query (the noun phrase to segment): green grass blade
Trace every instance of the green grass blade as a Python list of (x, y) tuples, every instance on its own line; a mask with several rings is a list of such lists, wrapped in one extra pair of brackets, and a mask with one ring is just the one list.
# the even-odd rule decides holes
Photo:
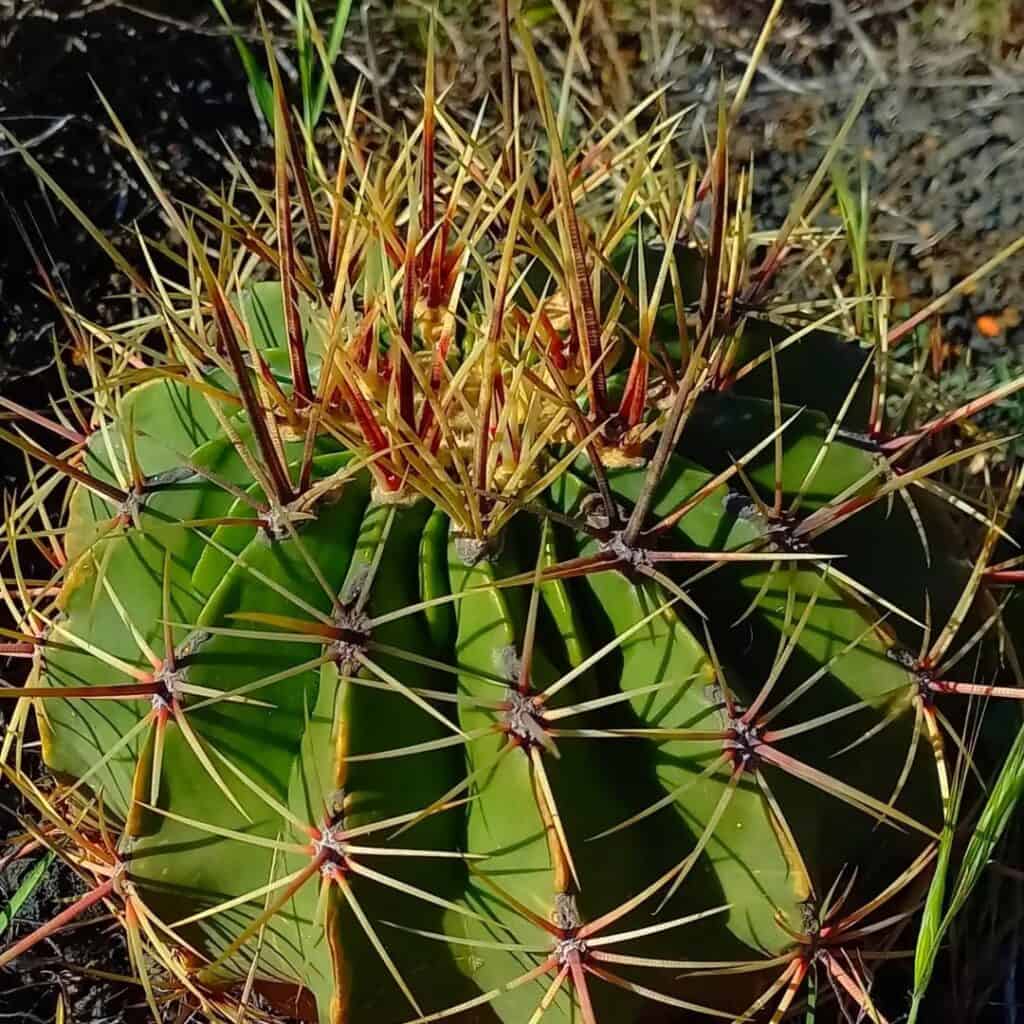
[(337, 0), (334, 16), (327, 41), (326, 51), (329, 65), (322, 68), (316, 80), (316, 87), (310, 110), (310, 128), (315, 127), (321, 116), (325, 105), (329, 84), (330, 70), (341, 49), (352, 7), (352, 0)]
[(953, 829), (947, 825), (942, 837), (937, 868), (928, 896), (916, 953), (914, 994), (908, 1024), (915, 1024), (934, 970), (942, 940), (965, 904), (989, 862), (993, 851), (1011, 820), (1024, 792), (1024, 727), (1018, 733), (986, 801), (967, 846), (945, 914), (941, 914)]
[(312, 44), (306, 28), (306, 6), (300, 3), (295, 6), (295, 38), (301, 97), (303, 121), (307, 135), (312, 136), (313, 124), (311, 102), (313, 92), (312, 83)]
[(48, 852), (28, 870), (15, 891), (4, 906), (0, 907), (0, 934), (6, 932), (10, 927), (21, 909), (39, 886), (55, 856), (53, 852)]
[(239, 33), (222, 0), (210, 0), (231, 33), (231, 37), (237, 51), (248, 81), (265, 121), (268, 126), (273, 124), (274, 116), (274, 102), (273, 91), (270, 81), (260, 65), (253, 51)]
[(955, 822), (950, 822), (943, 828), (935, 871), (927, 895), (915, 950), (913, 1002), (907, 1024), (914, 1024), (920, 1003), (928, 987), (940, 947), (944, 930), (943, 908), (947, 890), (952, 844), (955, 833)]

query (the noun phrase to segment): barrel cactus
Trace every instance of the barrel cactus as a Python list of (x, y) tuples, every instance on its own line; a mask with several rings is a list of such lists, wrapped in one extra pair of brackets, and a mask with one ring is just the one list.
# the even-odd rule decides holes
[[(121, 921), (154, 1014), (176, 1000), (218, 1019), (277, 1014), (317, 1021), (652, 1022), (707, 1017), (780, 1021), (813, 985), (877, 1022), (871, 979), (926, 884), (945, 810), (966, 786), (964, 766), (997, 755), (1007, 698), (1019, 697), (1007, 567), (995, 562), (1020, 478), (982, 505), (944, 488), (942, 473), (999, 443), (960, 444), (956, 424), (1018, 383), (932, 423), (893, 423), (885, 400), (889, 349), (907, 330), (892, 325), (884, 280), (868, 295), (797, 307), (776, 282), (821, 241), (803, 220), (811, 193), (768, 241), (752, 232), (750, 174), (728, 172), (726, 115), (706, 173), (679, 164), (672, 141), (679, 120), (647, 124), (648, 106), (566, 148), (528, 40), (522, 46), (547, 144), (489, 133), (445, 114), (428, 75), (423, 121), (409, 137), (366, 140), (359, 103), (337, 96), (344, 133), (336, 172), (299, 147), (288, 108), (278, 97), (275, 188), (247, 182), (202, 214), (160, 197), (182, 253), (143, 243), (136, 265), (114, 252), (143, 311), (112, 330), (66, 314), (80, 374), (52, 416), (20, 410), (25, 428), (3, 433), (35, 465), (28, 494), (9, 504), (6, 600), (18, 619), (4, 650), (31, 660), (3, 741), (8, 773), (42, 809), (34, 828), (91, 886), (61, 918), (0, 953), (2, 964), (100, 901)], [(33, 718), (53, 780), (36, 786), (17, 770)], [(30, 580), (20, 562), (29, 544), (54, 563), (52, 580)], [(982, 729), (971, 698), (994, 698)]]

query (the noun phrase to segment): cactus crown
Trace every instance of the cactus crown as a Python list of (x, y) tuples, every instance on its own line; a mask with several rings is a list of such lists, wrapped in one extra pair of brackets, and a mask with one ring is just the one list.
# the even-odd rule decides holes
[[(4, 600), (17, 621), (5, 649), (32, 662), (2, 744), (5, 764), (42, 813), (33, 829), (91, 885), (71, 916), (102, 900), (123, 924), (153, 1012), (177, 1000), (220, 1020), (276, 1012), (325, 1021), (656, 1021), (698, 1012), (728, 1019), (782, 1019), (809, 979), (830, 980), (840, 999), (876, 1021), (870, 967), (927, 878), (944, 812), (962, 789), (963, 750), (998, 757), (998, 728), (981, 743), (966, 697), (1020, 697), (1011, 622), (1013, 564), (994, 560), (1024, 475), (990, 488), (985, 504), (947, 490), (942, 475), (1000, 443), (956, 444), (956, 423), (1021, 386), (1018, 380), (934, 422), (894, 421), (887, 402), (890, 352), (915, 324), (894, 326), (886, 280), (824, 305), (791, 300), (779, 271), (818, 260), (827, 241), (811, 217), (848, 123), (783, 227), (767, 235), (753, 229), (751, 168), (730, 174), (726, 109), (706, 170), (677, 157), (679, 118), (658, 119), (652, 99), (567, 145), (529, 38), (521, 40), (543, 136), (531, 145), (510, 116), (499, 130), (446, 112), (428, 67), (422, 120), (411, 133), (390, 133), (336, 89), (341, 154), (331, 170), (300, 140), (278, 82), (273, 190), (244, 178), (203, 211), (172, 203), (148, 172), (182, 249), (141, 240), (138, 266), (113, 249), (141, 311), (114, 329), (88, 322), (59, 302), (87, 387), (71, 384), (48, 416), (18, 408), (28, 429), (2, 433), (33, 465), (28, 490), (9, 504)], [(54, 778), (39, 786), (17, 771), (32, 715)], [(20, 559), (30, 544), (54, 566), (50, 580), (28, 579)], [(5, 964), (43, 935), (38, 932), (0, 955)]]

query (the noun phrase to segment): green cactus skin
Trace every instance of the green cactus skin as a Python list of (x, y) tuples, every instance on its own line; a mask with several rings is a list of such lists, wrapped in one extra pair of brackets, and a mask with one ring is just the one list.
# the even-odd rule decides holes
[[(358, 876), (348, 876), (356, 906), (336, 887), (302, 887), (264, 929), (261, 965), (268, 978), (302, 984), (315, 994), (323, 1020), (401, 1021), (477, 998), (524, 972), (557, 941), (516, 906), (550, 922), (573, 913), (581, 924), (608, 912), (698, 849), (687, 871), (688, 881), (661, 911), (670, 919), (727, 903), (729, 912), (631, 945), (630, 952), (660, 959), (733, 959), (787, 951), (813, 897), (871, 835), (872, 819), (766, 766), (764, 780), (788, 817), (782, 822), (760, 786), (734, 769), (720, 742), (554, 739), (559, 757), (504, 730), (509, 712), (496, 709), (517, 686), (530, 610), (528, 588), (497, 589), (495, 581), (598, 551), (597, 542), (553, 526), (540, 550), (537, 529), (513, 523), (499, 550), (472, 561), (442, 514), (424, 501), (396, 505), (371, 502), (366, 472), (355, 471), (294, 537), (272, 538), (255, 524), (189, 530), (178, 522), (252, 515), (250, 505), (210, 481), (227, 478), (260, 500), (235, 449), (208, 420), (188, 436), (160, 427), (189, 393), (164, 382), (160, 406), (140, 387), (148, 434), (165, 439), (140, 454), (147, 475), (181, 471), (142, 502), (139, 523), (87, 541), (113, 510), (80, 489), (73, 504), (80, 553), (61, 630), (142, 667), (137, 642), (100, 580), (134, 580), (129, 622), (151, 622), (143, 640), (159, 649), (164, 552), (169, 552), (172, 612), (178, 646), (191, 644), (183, 673), (191, 684), (225, 692), (282, 676), (251, 694), (272, 707), (220, 701), (189, 713), (189, 721), (234, 799), (214, 784), (179, 729), (167, 726), (157, 810), (137, 815), (130, 874), (167, 921), (186, 919), (302, 870), (309, 857), (271, 848), (296, 832), (265, 795), (314, 828), (333, 812), (348, 829), (428, 808), (471, 775), (473, 796), (466, 808), (429, 815), (397, 840), (403, 848), (484, 856), (476, 877), (457, 859), (361, 857), (375, 871), (387, 860), (388, 876), (453, 904), (448, 910)], [(579, 674), (551, 703), (551, 710), (619, 692), (636, 696), (565, 721), (567, 728), (724, 729), (729, 724), (706, 645), (656, 586), (616, 572), (540, 585), (529, 686), (537, 694), (610, 641), (614, 651)], [(745, 650), (734, 657), (746, 674), (769, 672), (779, 640), (815, 601), (778, 691), (798, 685), (800, 671), (830, 665), (796, 720), (860, 699), (877, 718), (907, 699), (908, 671), (887, 656), (893, 641), (854, 595), (810, 570), (737, 566), (694, 591), (726, 622), (754, 601)], [(142, 719), (144, 702), (48, 703), (47, 758), (53, 769), (81, 778), (96, 756)], [(256, 638), (266, 616), (308, 620), (331, 611), (331, 596), (369, 619), (427, 601), (428, 607), (369, 631), (380, 673), (319, 658), (323, 641), (287, 642)], [(723, 487), (673, 528), (684, 548), (735, 550), (764, 536), (758, 516), (738, 516)], [(233, 943), (260, 918), (261, 900), (248, 900), (184, 926), (189, 942), (215, 962), (207, 977), (228, 979), (245, 970)], [(903, 726), (883, 731), (841, 779), (884, 800), (906, 738), (906, 713)], [(723, 396), (699, 410), (722, 445), (771, 428), (771, 403)], [(90, 780), (122, 814), (151, 764), (152, 744), (139, 739)], [(72, 644), (48, 653), (43, 676), (49, 686), (109, 682), (110, 665)], [(527, 1020), (552, 980), (544, 975), (468, 1012), (479, 1020)], [(674, 455), (677, 464), (654, 504), (653, 515), (670, 511), (711, 478), (707, 469)], [(785, 495), (798, 489), (824, 435), (822, 416), (807, 415), (808, 427), (787, 450)], [(836, 446), (818, 477), (824, 491), (841, 492), (864, 475), (869, 455)], [(386, 682), (389, 676), (419, 690), (460, 695), (450, 729)], [(601, 984), (591, 998), (599, 1019), (629, 1020), (647, 1011), (635, 995)], [(581, 838), (572, 851), (580, 888), (560, 856), (533, 758), (541, 758), (565, 834)], [(574, 515), (591, 488), (583, 462), (553, 492), (554, 506)], [(627, 508), (643, 484), (641, 470), (612, 470), (612, 491)], [(352, 457), (339, 451), (314, 458), (314, 479), (346, 472)], [(820, 765), (822, 739), (814, 733), (792, 748), (803, 760)], [(547, 1010), (553, 1021), (576, 1019), (567, 987)], [(758, 688), (730, 668), (726, 675), (737, 700), (750, 700)], [(935, 820), (922, 785), (907, 786), (922, 821)], [(415, 1000), (411, 1006), (373, 943), (380, 942)], [(419, 745), (432, 749), (377, 761), (359, 756)], [(865, 731), (843, 721), (826, 749)], [(751, 466), (751, 480), (766, 488), (774, 484), (767, 467)], [(658, 802), (668, 807), (594, 840)], [(647, 909), (629, 914), (617, 928), (644, 927)], [(471, 741), (435, 748), (458, 725)], [(513, 942), (534, 954), (470, 944)], [(261, 847), (229, 837), (237, 832), (271, 841)], [(419, 932), (451, 935), (448, 949)], [(833, 850), (837, 826), (849, 833), (840, 850)], [(893, 842), (894, 862), (914, 844)], [(911, 778), (929, 773), (922, 752)], [(378, 922), (371, 940), (360, 919)], [(457, 676), (429, 667), (457, 664)], [(831, 664), (838, 649), (860, 642)]]
[[(715, 670), (703, 646), (671, 606), (648, 618), (667, 602), (654, 584), (611, 573), (591, 576), (585, 581), (594, 616), (604, 615), (609, 635), (621, 635), (650, 619), (621, 645), (617, 673), (606, 688), (639, 691), (629, 704), (638, 725), (648, 728), (721, 730), (728, 722)], [(749, 946), (777, 953), (790, 939), (776, 924), (776, 911), (795, 928), (801, 921), (800, 907), (810, 897), (810, 885), (796, 852), (788, 849), (780, 826), (757, 786), (742, 782), (708, 841), (707, 857), (700, 859), (696, 883), (702, 888), (719, 886), (723, 901), (733, 908), (728, 920), (730, 930)], [(672, 804), (693, 834), (693, 843), (701, 836), (725, 792), (733, 765), (722, 753), (721, 742), (702, 743), (671, 741), (651, 745), (658, 781), (668, 794), (679, 792)]]
[[(487, 922), (450, 922), (460, 936), (494, 942), (511, 936), (522, 946), (552, 950), (556, 941), (515, 906), (549, 922), (588, 922), (616, 907), (671, 868), (688, 839), (685, 826), (648, 821), (574, 848), (571, 866), (558, 853), (557, 831), (595, 838), (626, 819), (634, 802), (655, 800), (663, 794), (652, 777), (653, 759), (642, 744), (626, 744), (622, 750), (599, 751), (584, 739), (552, 739), (556, 754), (512, 730), (471, 743), (467, 765), (479, 782), (479, 797), (468, 810), (468, 850), (488, 855), (481, 868), (500, 890), (471, 878), (466, 902), (489, 917)], [(457, 540), (451, 544), (450, 576), (458, 593), (460, 692), (483, 701), (495, 700), (494, 680), (505, 680), (513, 690), (518, 684), (528, 611), (521, 592), (497, 590), (486, 585), (537, 564), (554, 565), (556, 548), (550, 537), (538, 552), (535, 538), (522, 555), (523, 531), (514, 530), (500, 554), (467, 565)], [(587, 661), (587, 630), (565, 584), (555, 579), (539, 586), (537, 633), (530, 673), (531, 692), (539, 693)], [(521, 953), (478, 949), (472, 961), (472, 977), (484, 991), (499, 986), (530, 966)], [(510, 992), (493, 1004), (504, 1020), (528, 1019), (551, 980), (545, 976)], [(709, 877), (707, 885), (680, 893), (665, 905), (668, 921), (710, 907), (716, 899), (717, 881)], [(598, 697), (598, 672), (583, 671), (544, 705), (553, 711)], [(616, 987), (601, 987), (592, 994), (594, 1010), (614, 1020), (635, 1012), (636, 1002)], [(468, 734), (495, 722), (495, 713), (463, 704), (460, 720)], [(639, 956), (682, 952), (674, 938), (632, 943), (631, 952)], [(571, 1021), (576, 1013), (566, 992), (548, 1010), (554, 1020)], [(536, 761), (544, 763), (544, 774), (559, 811), (560, 824), (553, 821)], [(649, 915), (642, 911), (626, 916), (616, 930), (649, 925)], [(719, 932), (709, 935), (721, 954), (741, 948)], [(602, 725), (593, 716), (565, 719), (581, 727)], [(507, 709), (498, 720), (510, 720)]]
[[(313, 271), (293, 248), (287, 153), (279, 147), (276, 281), (252, 282), (193, 248), (201, 296), (161, 314), (181, 363), (157, 364), (104, 393), (74, 461), (49, 460), (70, 478), (58, 599), (37, 644), (30, 688), (47, 765), (87, 809), (96, 847), (113, 822), (109, 898), (134, 929), (141, 905), (159, 984), (235, 1020), (250, 987), (273, 1010), (317, 1024), (670, 1024), (695, 1018), (780, 1021), (809, 975), (850, 997), (860, 1015), (879, 1019), (853, 964), (882, 928), (871, 916), (924, 880), (951, 792), (945, 740), (966, 718), (936, 707), (953, 638), (977, 637), (975, 664), (1003, 684), (1012, 652), (996, 595), (975, 586), (1003, 517), (972, 510), (987, 549), (957, 546), (949, 496), (880, 435), (867, 348), (818, 329), (799, 339), (755, 309), (710, 300), (715, 245), (659, 247), (640, 238), (659, 207), (609, 220), (598, 266), (573, 211), (548, 200), (574, 187), (562, 181), (522, 220), (526, 178), (500, 202), (456, 193), (479, 176), (471, 145), (451, 176), (446, 219), (431, 199), (415, 217), (398, 174), (337, 186), (329, 258)], [(467, 206), (484, 219), (454, 233), (449, 219)], [(669, 267), (674, 280), (655, 307), (650, 286)], [(327, 242), (301, 199), (309, 239)], [(494, 235), (501, 265), (476, 244)]]

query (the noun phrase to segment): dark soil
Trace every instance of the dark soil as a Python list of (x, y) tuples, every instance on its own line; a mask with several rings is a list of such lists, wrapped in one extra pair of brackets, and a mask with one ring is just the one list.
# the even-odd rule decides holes
[[(757, 218), (764, 227), (780, 223), (795, 189), (809, 178), (861, 83), (874, 73), (885, 79), (868, 102), (854, 138), (869, 166), (883, 256), (896, 244), (903, 291), (925, 297), (942, 290), (1024, 230), (1024, 5), (1014, 3), (1008, 32), (992, 41), (969, 35), (962, 14), (927, 25), (929, 5), (898, 0), (791, 0), (758, 75), (737, 134), (737, 156), (757, 158)], [(163, 235), (161, 214), (129, 158), (116, 140), (95, 90), (102, 91), (171, 193), (201, 201), (199, 182), (215, 187), (225, 179), (225, 146), (234, 149), (259, 178), (267, 169), (263, 133), (232, 45), (203, 2), (164, 3), (154, 16), (113, 0), (0, 0), (0, 124), (19, 138), (101, 229), (130, 250), (135, 224), (147, 235)], [(58, 318), (40, 291), (22, 230), (79, 311), (103, 323), (122, 313), (124, 283), (75, 219), (46, 193), (6, 139), (0, 144), (0, 392), (39, 408), (57, 391), (51, 338)], [(660, 3), (657, 38), (628, 5), (606, 0), (620, 58), (637, 91), (669, 82), (668, 107), (697, 104), (689, 145), (703, 147), (702, 125), (713, 126), (719, 87), (735, 88), (768, 2)], [(138, 988), (84, 977), (81, 967), (130, 973), (118, 929), (93, 920), (44, 945), (0, 976), (0, 1020), (51, 1021), (61, 993), (71, 1021), (148, 1020)], [(387, 0), (353, 17), (342, 68), (348, 77), (361, 70), (370, 78), (369, 101), (389, 121), (415, 111), (423, 57), (422, 11), (412, 3)], [(990, 375), (1021, 365), (1024, 337), (1024, 259), (1018, 258), (953, 307), (944, 324), (952, 342)], [(449, 35), (439, 74), (441, 87), (454, 83), (453, 98), (475, 107), (487, 93), (494, 66), (494, 3), (477, 0), (470, 16), (454, 14), (460, 4), (442, 3)], [(0, 946), (57, 913), (80, 889), (70, 871), (54, 867)], [(956, 1012), (953, 989), (941, 985), (933, 1019), (1011, 1021), (1016, 989), (997, 978), (1000, 986), (984, 997), (988, 1017)], [(613, 59), (597, 38), (579, 80), (591, 94), (616, 88)], [(0, 448), (0, 484), (15, 489), (23, 478), (21, 462)], [(559, 33), (550, 21), (538, 29), (541, 46), (553, 68), (560, 62)], [(11, 794), (0, 795), (0, 837), (19, 831)], [(0, 907), (29, 865), (17, 863), (0, 876)], [(982, 314), (996, 318), (1000, 331), (990, 338), (977, 329)], [(25, 664), (0, 662), (0, 676), (16, 682)], [(1007, 423), (1024, 427), (1024, 405)], [(907, 978), (899, 976), (894, 989), (905, 994)], [(906, 1007), (897, 994), (891, 1006), (897, 1014)]]
[[(860, 88), (872, 78), (877, 83), (851, 135), (850, 151), (865, 163), (875, 213), (876, 256), (884, 258), (895, 245), (898, 295), (928, 297), (942, 293), (1024, 232), (1024, 4), (990, 5), (1008, 7), (1007, 32), (988, 40), (969, 33), (983, 4), (965, 4), (939, 17), (931, 3), (811, 0), (788, 5), (765, 55), (740, 126), (739, 156), (754, 155), (756, 169), (755, 210), (764, 225), (781, 223), (794, 192), (810, 177)], [(966, 296), (952, 302), (942, 323), (951, 342), (968, 349), (975, 365), (1020, 364), (1024, 340), (1024, 259), (1019, 255)], [(671, 92), (677, 103), (698, 103), (697, 125), (715, 115), (718, 75), (734, 81), (743, 70), (767, 3), (749, 3), (750, 17), (738, 19), (731, 3), (716, 19), (710, 38), (682, 44), (668, 65), (667, 76), (680, 82)], [(1000, 329), (992, 336), (979, 331), (978, 318), (992, 317)], [(687, 72), (701, 50), (708, 64), (696, 78)]]
[[(150, 1020), (152, 1015), (146, 1007), (140, 986), (96, 977), (92, 972), (130, 974), (128, 956), (121, 927), (103, 914), (94, 914), (53, 940), (43, 942), (0, 976), (1, 1011), (0, 1020), (45, 1024), (54, 1020), (58, 1000), (62, 999), (69, 1020), (99, 1024), (130, 1024)], [(80, 885), (75, 875), (65, 866), (54, 863), (31, 900), (19, 913), (17, 934), (42, 924), (61, 911)], [(1, 902), (31, 867), (30, 861), (7, 870), (0, 889)]]
[[(260, 134), (231, 43), (225, 37), (183, 32), (174, 26), (110, 8), (92, 13), (77, 3), (54, 3), (12, 22), (0, 23), (3, 71), (0, 80), (0, 116), (6, 129), (17, 135), (98, 226), (123, 245), (137, 221), (144, 231), (159, 235), (159, 214), (130, 159), (114, 138), (96, 91), (102, 91), (172, 192), (195, 197), (192, 179), (214, 183), (222, 178), (225, 144), (247, 151)], [(3, 245), (0, 249), (0, 388), (18, 380), (18, 391), (39, 401), (49, 384), (33, 380), (49, 363), (54, 312), (48, 300), (39, 293), (29, 251), (15, 230), (15, 218), (21, 222), (78, 309), (101, 318), (109, 314), (109, 299), (124, 287), (112, 274), (109, 261), (73, 218), (46, 195), (22, 160), (4, 143), (0, 149)]]

